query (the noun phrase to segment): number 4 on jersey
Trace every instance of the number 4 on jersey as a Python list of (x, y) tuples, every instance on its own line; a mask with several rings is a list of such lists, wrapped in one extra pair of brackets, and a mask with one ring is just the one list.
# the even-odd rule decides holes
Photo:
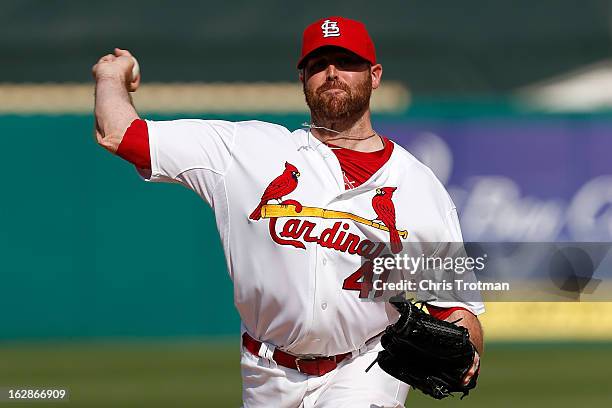
[[(373, 288), (373, 277), (374, 279), (373, 265), (372, 261), (368, 261), (363, 263), (360, 268), (345, 279), (342, 288), (345, 290), (350, 290), (359, 291), (359, 298), (368, 298)], [(385, 270), (382, 274), (376, 276), (376, 280), (382, 283), (387, 281), (389, 274), (389, 270)], [(382, 289), (377, 289), (373, 297), (379, 297), (383, 293)]]

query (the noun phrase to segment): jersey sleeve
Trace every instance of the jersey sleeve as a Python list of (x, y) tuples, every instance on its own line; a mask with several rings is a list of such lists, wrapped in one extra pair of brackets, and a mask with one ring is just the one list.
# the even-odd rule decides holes
[(217, 185), (224, 177), (232, 162), (233, 152), (236, 136), (236, 124), (232, 122), (216, 120), (188, 120), (184, 119), (169, 121), (146, 121), (148, 131), (151, 169), (138, 169), (139, 173), (146, 181), (159, 182), (180, 183), (193, 190), (210, 204), (212, 203), (212, 195)]
[[(458, 285), (451, 281), (452, 287), (451, 291), (446, 289), (439, 293), (419, 293), (419, 298), (424, 299), (440, 299), (427, 302), (433, 306), (444, 309), (457, 308), (461, 308), (466, 309), (475, 315), (483, 314), (485, 309), (480, 292), (474, 291), (457, 290)], [(463, 244), (463, 239), (457, 212), (454, 206), (446, 213), (445, 226), (445, 241), (440, 243), (433, 257), (445, 259), (455, 259), (466, 256)], [(463, 280), (461, 282), (476, 282), (477, 278), (473, 270), (466, 270), (460, 275), (455, 274), (454, 278)], [(445, 278), (445, 276), (437, 276), (434, 280), (441, 283)]]

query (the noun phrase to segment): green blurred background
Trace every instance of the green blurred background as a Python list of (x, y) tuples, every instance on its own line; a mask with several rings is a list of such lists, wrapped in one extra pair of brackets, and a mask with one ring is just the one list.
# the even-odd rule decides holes
[[(583, 123), (593, 120), (612, 122), (609, 100), (593, 98), (568, 110), (524, 99), (526, 88), (537, 93), (539, 85), (576, 77), (590, 67), (607, 67), (611, 49), (612, 1), (547, 0), (538, 2), (444, 1), (352, 1), (293, 3), (270, 0), (256, 2), (160, 1), (107, 1), (99, 4), (77, 1), (0, 1), (0, 136), (3, 142), (3, 194), (0, 203), (0, 248), (2, 283), (0, 287), (0, 387), (69, 388), (70, 402), (56, 403), (0, 402), (1, 406), (148, 407), (235, 407), (240, 405), (239, 320), (232, 303), (232, 289), (211, 211), (198, 196), (178, 185), (144, 184), (130, 166), (99, 148), (92, 139), (92, 105), (85, 105), (78, 113), (12, 109), (7, 86), (51, 83), (61, 86), (76, 82), (89, 86), (91, 64), (115, 46), (131, 49), (139, 58), (145, 83), (293, 81), (301, 31), (306, 24), (322, 16), (339, 14), (365, 21), (374, 37), (387, 79), (403, 83), (410, 93), (410, 105), (395, 113), (376, 114), (375, 122), (408, 123), (414, 120), (451, 121), (458, 119), (524, 121)], [(508, 318), (519, 310), (517, 305), (492, 305), (484, 319), (487, 344), (479, 389), (465, 400), (434, 401), (411, 392), (406, 406), (536, 407), (611, 406), (610, 367), (612, 356), (611, 306), (604, 303), (589, 307), (531, 305), (522, 323)], [(309, 117), (304, 113), (252, 112), (224, 114), (150, 112), (147, 117), (161, 119), (189, 116), (235, 120), (257, 118), (296, 128)], [(551, 312), (566, 315), (542, 336)], [(39, 106), (35, 97), (25, 105)], [(70, 102), (69, 92), (61, 103)]]

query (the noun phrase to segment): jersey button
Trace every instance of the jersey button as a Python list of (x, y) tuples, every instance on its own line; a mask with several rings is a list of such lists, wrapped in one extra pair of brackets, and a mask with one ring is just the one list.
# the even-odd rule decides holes
[(327, 264), (327, 260), (325, 258), (322, 260), (322, 264), (325, 266)]
[(321, 305), (322, 310), (326, 310), (327, 308), (327, 304), (326, 302), (322, 302)]

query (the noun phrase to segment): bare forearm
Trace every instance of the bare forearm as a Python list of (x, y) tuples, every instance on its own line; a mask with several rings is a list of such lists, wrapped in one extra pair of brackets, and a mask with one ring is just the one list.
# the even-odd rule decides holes
[(471, 313), (465, 310), (456, 310), (445, 320), (453, 322), (459, 319), (462, 319), (455, 324), (462, 326), (468, 329), (470, 335), (470, 339), (474, 345), (479, 354), (482, 355), (484, 346), (483, 337), (482, 327), (478, 318)]
[(128, 50), (115, 48), (113, 53), (101, 57), (91, 70), (96, 82), (95, 95), (95, 133), (97, 142), (103, 147), (114, 153), (117, 151), (125, 132), (132, 122), (139, 117), (131, 101), (129, 91), (135, 92), (138, 88), (140, 83), (140, 76), (135, 59)]
[(99, 143), (111, 152), (115, 152), (121, 142), (123, 135), (132, 122), (139, 117), (133, 105), (128, 91), (125, 84), (118, 78), (101, 78), (96, 82), (95, 101), (96, 135)]

